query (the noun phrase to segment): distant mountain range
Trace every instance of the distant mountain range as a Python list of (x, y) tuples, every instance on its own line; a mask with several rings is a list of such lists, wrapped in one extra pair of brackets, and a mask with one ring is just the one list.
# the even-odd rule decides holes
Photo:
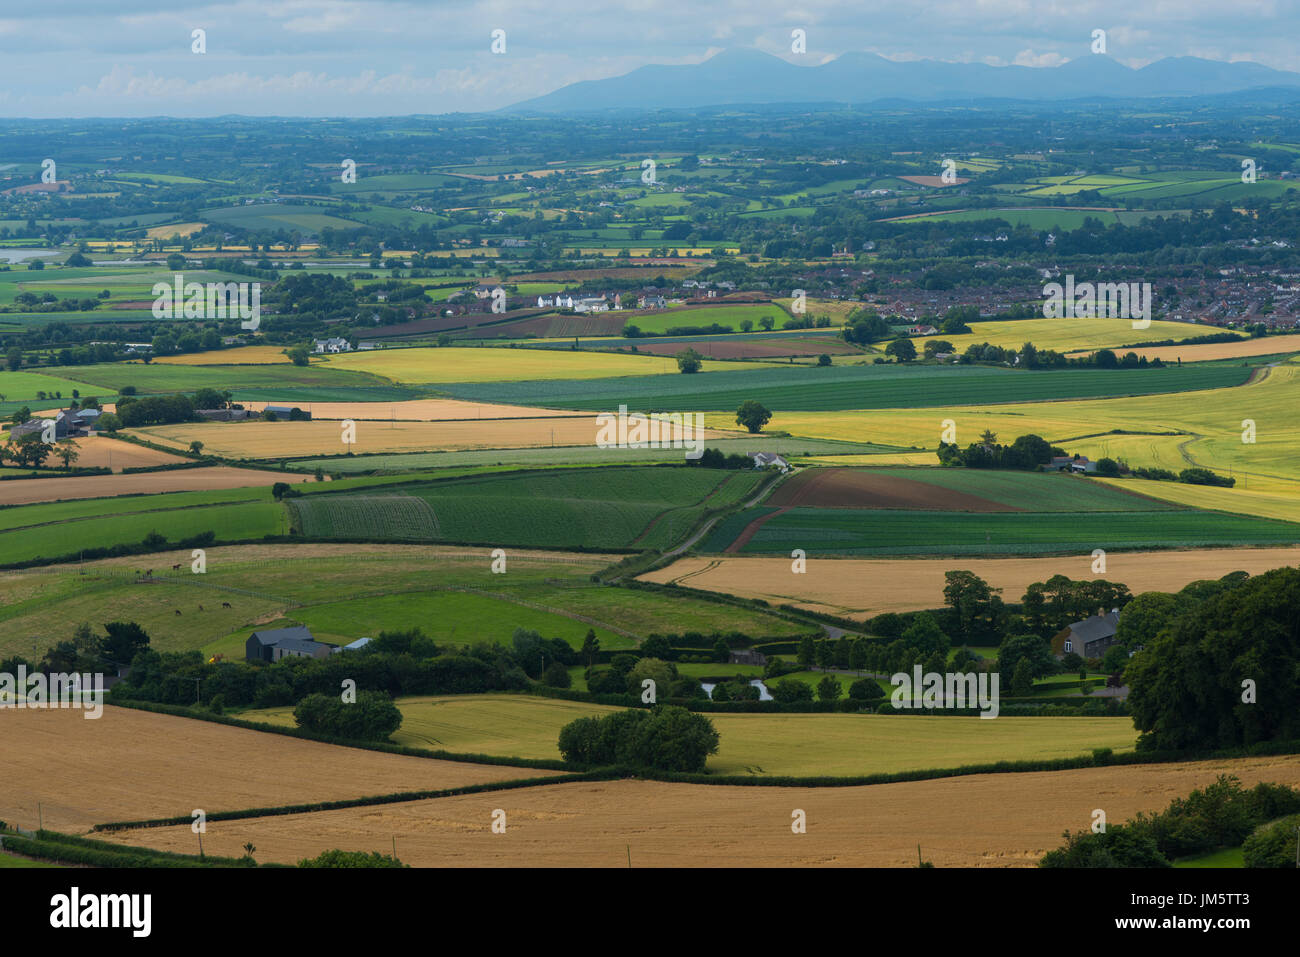
[(576, 83), (505, 109), (507, 113), (566, 113), (625, 109), (648, 110), (790, 103), (863, 104), (887, 100), (921, 102), (967, 102), (992, 99), (1041, 101), (1113, 98), (1149, 98), (1211, 96), (1269, 88), (1300, 88), (1300, 73), (1281, 71), (1250, 62), (1222, 62), (1193, 57), (1166, 58), (1134, 70), (1105, 55), (1085, 55), (1056, 67), (994, 66), (976, 63), (952, 63), (933, 60), (895, 61), (870, 53), (848, 53), (819, 66), (800, 66), (752, 49), (726, 50), (699, 64), (644, 66), (620, 77)]

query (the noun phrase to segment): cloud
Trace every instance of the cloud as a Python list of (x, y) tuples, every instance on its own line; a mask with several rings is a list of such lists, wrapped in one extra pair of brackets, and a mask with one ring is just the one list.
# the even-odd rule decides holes
[(1063, 56), (1057, 51), (1038, 53), (1030, 49), (1025, 49), (1017, 53), (1012, 61), (1015, 65), (1035, 67), (1055, 67), (1067, 62), (1068, 58)]

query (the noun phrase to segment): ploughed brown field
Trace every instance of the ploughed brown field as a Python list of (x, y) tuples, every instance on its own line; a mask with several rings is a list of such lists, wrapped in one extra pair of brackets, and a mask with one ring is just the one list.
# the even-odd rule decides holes
[(45, 827), (78, 834), (96, 823), (187, 815), (197, 808), (210, 812), (351, 798), (416, 790), (432, 790), (500, 780), (547, 776), (555, 772), (424, 759), (343, 747), (107, 705), (99, 719), (86, 719), (80, 709), (44, 710), (0, 708), (0, 819), (25, 828), (37, 827), (39, 805)]
[(1023, 510), (974, 495), (900, 477), (874, 474), (860, 469), (830, 468), (826, 469), (809, 469), (797, 474), (776, 489), (765, 504), (783, 508), (806, 507), (830, 507), (983, 512), (1014, 512)]
[(0, 505), (13, 505), (148, 493), (213, 490), (269, 485), (279, 482), (297, 483), (306, 480), (302, 474), (219, 467), (207, 467), (156, 472), (75, 477), (0, 481)]
[[(752, 341), (701, 341), (690, 346), (706, 358), (724, 359), (796, 357), (803, 356), (857, 354), (861, 351), (837, 338), (827, 336), (783, 339), (756, 338)], [(687, 346), (681, 343), (650, 343), (637, 345), (637, 352), (659, 355), (675, 355)]]
[[(1022, 558), (870, 559), (808, 558), (806, 574), (792, 575), (790, 558), (731, 556), (723, 558), (687, 557), (640, 577), (650, 582), (679, 584), (693, 588), (788, 604), (861, 620), (881, 613), (931, 609), (943, 606), (944, 572), (957, 569), (969, 570), (1000, 589), (1006, 601), (1019, 601), (1028, 585), (1059, 573), (1075, 579), (1092, 578), (1090, 555)], [(1134, 595), (1146, 591), (1177, 591), (1192, 581), (1218, 578), (1237, 569), (1253, 575), (1279, 567), (1300, 565), (1300, 547), (1169, 550), (1109, 553), (1106, 580), (1126, 583)]]
[[(1187, 763), (973, 776), (860, 787), (797, 788), (691, 785), (646, 781), (574, 782), (400, 804), (207, 824), (206, 852), (238, 857), (246, 841), (255, 844), (257, 860), (291, 863), (332, 848), (390, 853), (394, 839), (399, 859), (414, 866), (578, 866), (627, 867), (629, 854), (632, 866), (916, 866), (918, 843), (923, 857), (939, 867), (1034, 866), (1045, 852), (1061, 845), (1063, 832), (1089, 828), (1094, 809), (1104, 809), (1111, 824), (1167, 807), (1172, 799), (1213, 782), (1219, 774), (1235, 774), (1247, 787), (1261, 781), (1300, 785), (1300, 756), (1287, 756)], [(174, 851), (194, 850), (189, 826), (116, 832), (106, 839)], [(793, 811), (806, 812), (806, 834), (791, 832)], [(506, 811), (505, 834), (490, 831), (495, 809)]]

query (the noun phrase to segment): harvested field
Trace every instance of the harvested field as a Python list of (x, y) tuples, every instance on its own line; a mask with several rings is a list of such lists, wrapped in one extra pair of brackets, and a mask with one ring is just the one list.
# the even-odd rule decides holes
[[(579, 417), (545, 417), (537, 419), (487, 420), (466, 420), (439, 422), (357, 422), (354, 446), (343, 445), (339, 421), (208, 423), (172, 425), (131, 430), (146, 440), (179, 449), (187, 448), (193, 440), (203, 441), (206, 452), (233, 458), (272, 459), (338, 454), (351, 450), (360, 454), (565, 446), (594, 446), (600, 429), (596, 416)], [(706, 438), (722, 438), (726, 433), (706, 429)]]
[(451, 399), (426, 399), (391, 402), (311, 402), (302, 404), (283, 401), (246, 401), (241, 403), (246, 408), (259, 413), (268, 405), (297, 405), (312, 414), (313, 419), (338, 420), (349, 418), (359, 421), (438, 421), (474, 419), (532, 418), (558, 416), (574, 416), (573, 412), (517, 406), (473, 402)]
[[(931, 720), (879, 715), (825, 714), (715, 714), (708, 715), (722, 738), (719, 753), (708, 760), (709, 773), (742, 775), (847, 776), (955, 767), (964, 764), (1077, 757), (1104, 746), (1118, 753), (1132, 750), (1137, 734), (1128, 717), (1076, 717), (1066, 722), (1050, 717), (1004, 717), (995, 721), (966, 716)], [(407, 746), (463, 753), (530, 759), (558, 759), (557, 737), (564, 725), (578, 718), (608, 714), (621, 709), (594, 704), (518, 695), (484, 694), (401, 698), (396, 701), (405, 719), (392, 740)], [(293, 727), (292, 708), (282, 707), (249, 712), (248, 719)]]
[(310, 479), (301, 474), (233, 468), (217, 466), (143, 473), (8, 481), (0, 482), (0, 505), (14, 505), (151, 493), (228, 489), (270, 485), (279, 482), (298, 483)]
[(1192, 345), (1155, 346), (1130, 350), (1149, 360), (1159, 358), (1165, 363), (1221, 360), (1266, 355), (1272, 355), (1300, 351), (1300, 334), (1253, 338), (1244, 338), (1236, 342), (1209, 343)]
[(103, 436), (95, 436), (74, 439), (78, 447), (78, 458), (74, 466), (82, 468), (108, 467), (117, 473), (126, 468), (152, 467), (186, 461), (184, 457)]
[(40, 801), (45, 827), (79, 833), (95, 823), (184, 815), (199, 807), (209, 812), (358, 797), (422, 789), (439, 789), (514, 778), (543, 776), (554, 772), (440, 761), (366, 751), (107, 705), (101, 718), (90, 721), (78, 710), (4, 710), (0, 715), (6, 747), (0, 753), (0, 819), (34, 828)]
[[(673, 358), (626, 355), (612, 356), (585, 352), (452, 347), (448, 348), (409, 348), (367, 351), (332, 356), (321, 364), (329, 368), (365, 372), (402, 383), (504, 382), (556, 378), (582, 379), (659, 374), (679, 374)], [(706, 364), (703, 371), (710, 371), (710, 366)]]
[(899, 178), (919, 185), (937, 188), (940, 188), (952, 185), (962, 185), (970, 182), (970, 178), (964, 177), (955, 177), (950, 182), (943, 180), (942, 176), (926, 175), (912, 175), (908, 176), (900, 176)]
[[(792, 575), (790, 559), (757, 557), (683, 558), (667, 567), (639, 577), (644, 580), (767, 600), (862, 620), (878, 614), (943, 607), (944, 571), (968, 569), (1003, 591), (1004, 601), (1018, 601), (1030, 583), (1045, 580), (1058, 573), (1076, 579), (1092, 578), (1090, 553), (1075, 556), (995, 559), (971, 558), (923, 559), (808, 559), (806, 574)], [(1300, 565), (1300, 548), (1233, 548), (1109, 553), (1105, 580), (1126, 583), (1134, 594), (1149, 591), (1176, 591), (1192, 581), (1218, 578), (1236, 569), (1256, 574), (1278, 567)]]
[[(938, 867), (1028, 867), (1062, 842), (1062, 832), (1088, 828), (1094, 808), (1103, 808), (1113, 823), (1169, 806), (1169, 802), (1230, 772), (1249, 787), (1260, 781), (1300, 785), (1300, 757), (1287, 756), (1029, 773), (984, 775), (870, 786), (820, 789), (706, 786), (645, 781), (577, 782), (384, 806), (208, 824), (204, 848), (210, 853), (240, 857), (245, 841), (256, 844), (258, 860), (291, 863), (330, 848), (387, 851), (395, 838), (398, 857), (413, 866), (628, 866), (629, 854), (633, 866), (915, 866), (917, 849)], [(169, 850), (193, 850), (188, 826), (117, 832), (106, 839)], [(790, 825), (795, 808), (807, 813), (807, 834), (793, 835)], [(505, 835), (491, 833), (492, 812), (499, 808), (507, 812)]]
[(208, 365), (287, 364), (291, 361), (286, 354), (283, 346), (247, 346), (238, 348), (156, 357), (150, 361), (166, 365)]
[(845, 468), (805, 469), (777, 488), (765, 504), (776, 507), (802, 507), (906, 509), (930, 509), (946, 511), (993, 512), (1023, 511), (1015, 506), (899, 476)]

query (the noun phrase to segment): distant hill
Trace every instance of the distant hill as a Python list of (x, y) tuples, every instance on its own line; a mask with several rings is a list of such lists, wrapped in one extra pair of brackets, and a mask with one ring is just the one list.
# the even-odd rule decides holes
[(1268, 88), (1300, 88), (1300, 73), (1281, 71), (1250, 62), (1222, 62), (1193, 57), (1167, 58), (1134, 70), (1105, 55), (1085, 55), (1056, 67), (994, 66), (976, 63), (951, 63), (933, 60), (893, 61), (870, 53), (847, 53), (820, 66), (799, 66), (753, 49), (726, 50), (699, 64), (642, 67), (620, 77), (575, 83), (543, 96), (516, 104), (503, 111), (552, 113), (623, 109), (683, 109), (733, 105), (763, 105), (783, 103), (831, 103), (860, 104), (886, 100), (922, 102), (1004, 99), (1042, 101), (1099, 98), (1141, 98), (1207, 96)]

